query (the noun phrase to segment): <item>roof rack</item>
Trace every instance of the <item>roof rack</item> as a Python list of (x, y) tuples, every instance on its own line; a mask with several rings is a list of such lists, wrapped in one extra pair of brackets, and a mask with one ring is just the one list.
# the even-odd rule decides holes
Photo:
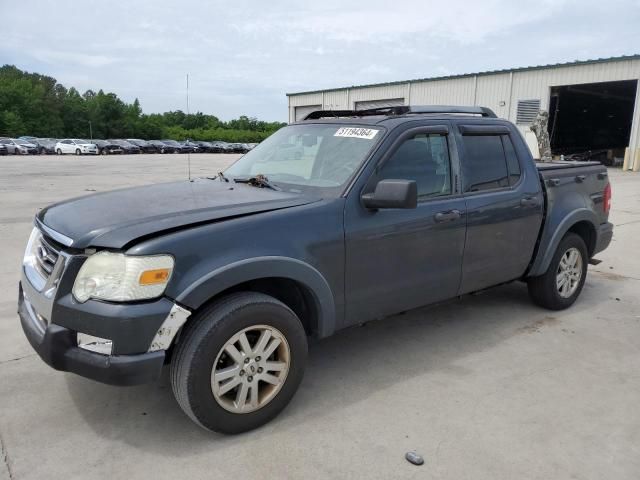
[(393, 106), (359, 110), (321, 110), (312, 112), (305, 117), (304, 120), (311, 120), (325, 118), (354, 117), (371, 116), (385, 116), (415, 114), (466, 114), (481, 115), (482, 117), (497, 118), (496, 114), (490, 109), (486, 107), (466, 106)]

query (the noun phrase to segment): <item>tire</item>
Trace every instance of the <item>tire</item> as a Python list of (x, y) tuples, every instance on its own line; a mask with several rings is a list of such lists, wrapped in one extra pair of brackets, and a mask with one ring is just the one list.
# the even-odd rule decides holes
[(46, 152), (45, 148), (42, 147), (40, 148), (38, 153), (41, 155), (45, 155), (46, 153)]
[(78, 157), (79, 156), (81, 155), (81, 151), (80, 149), (76, 149), (75, 153)]
[(58, 148), (56, 151), (57, 156), (58, 155), (62, 155), (62, 153), (61, 149)]
[[(291, 309), (277, 299), (261, 293), (241, 292), (227, 296), (205, 308), (194, 317), (183, 332), (174, 352), (170, 376), (174, 395), (181, 408), (194, 422), (205, 429), (227, 434), (236, 434), (257, 428), (273, 419), (286, 407), (298, 388), (304, 373), (307, 356), (307, 341), (304, 329), (299, 319)], [(235, 337), (241, 336), (246, 331), (251, 354), (246, 357), (240, 341), (233, 344), (239, 359), (235, 361), (225, 350)], [(213, 367), (238, 372), (224, 377), (224, 381), (237, 386), (220, 396), (226, 384), (222, 381), (213, 383)], [(264, 330), (270, 330), (273, 336), (267, 336), (266, 347), (262, 351), (258, 341)], [(243, 388), (247, 403), (243, 405), (247, 412), (237, 411), (237, 402)], [(281, 380), (277, 386), (263, 380), (267, 376)], [(276, 372), (267, 367), (277, 364), (281, 370)], [(271, 341), (279, 345), (271, 354)], [(267, 358), (255, 356), (264, 351)], [(255, 389), (256, 394), (254, 403), (252, 394)], [(288, 364), (288, 371), (281, 366)], [(217, 385), (218, 391), (214, 394)]]
[[(528, 291), (533, 301), (540, 306), (552, 310), (561, 310), (570, 307), (576, 300), (580, 294), (586, 279), (588, 262), (588, 253), (584, 240), (578, 235), (574, 233), (568, 233), (561, 241), (546, 272), (542, 276), (531, 278), (528, 282)], [(576, 253), (576, 265), (565, 271), (562, 265), (572, 264), (570, 255)], [(563, 282), (562, 278), (563, 272), (565, 277)]]

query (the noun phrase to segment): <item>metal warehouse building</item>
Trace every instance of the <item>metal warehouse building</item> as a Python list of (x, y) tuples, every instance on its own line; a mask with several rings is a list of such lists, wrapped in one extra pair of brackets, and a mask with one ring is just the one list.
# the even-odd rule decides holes
[(623, 165), (624, 169), (640, 170), (640, 91), (637, 86), (640, 79), (640, 55), (634, 55), (549, 65), (375, 84), (287, 94), (289, 106), (289, 122), (300, 120), (313, 110), (355, 110), (396, 105), (473, 105), (489, 107), (500, 117), (513, 121), (522, 131), (534, 155), (538, 154), (537, 141), (529, 127), (540, 109), (548, 111), (552, 151), (554, 155), (566, 155), (579, 154), (614, 165)]

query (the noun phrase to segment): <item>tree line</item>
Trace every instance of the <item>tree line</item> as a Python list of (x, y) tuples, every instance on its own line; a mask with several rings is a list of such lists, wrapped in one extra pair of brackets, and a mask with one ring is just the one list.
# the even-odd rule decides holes
[(25, 135), (56, 138), (89, 138), (91, 130), (94, 138), (117, 138), (170, 139), (219, 140), (230, 142), (259, 142), (284, 125), (280, 122), (266, 122), (245, 116), (225, 122), (212, 115), (201, 113), (187, 114), (179, 110), (156, 114), (143, 114), (138, 98), (128, 105), (115, 94), (89, 90), (81, 94), (73, 87), (67, 89), (54, 78), (36, 73), (25, 72), (12, 65), (5, 65), (0, 68), (0, 136), (15, 137)]

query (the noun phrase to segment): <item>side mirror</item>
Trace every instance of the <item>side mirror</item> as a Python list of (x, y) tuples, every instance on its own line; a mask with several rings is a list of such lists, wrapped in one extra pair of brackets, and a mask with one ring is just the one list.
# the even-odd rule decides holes
[(379, 181), (373, 193), (369, 193), (362, 195), (362, 201), (365, 207), (369, 209), (387, 209), (391, 208), (402, 209), (412, 209), (417, 207), (417, 184), (414, 180), (387, 179)]

